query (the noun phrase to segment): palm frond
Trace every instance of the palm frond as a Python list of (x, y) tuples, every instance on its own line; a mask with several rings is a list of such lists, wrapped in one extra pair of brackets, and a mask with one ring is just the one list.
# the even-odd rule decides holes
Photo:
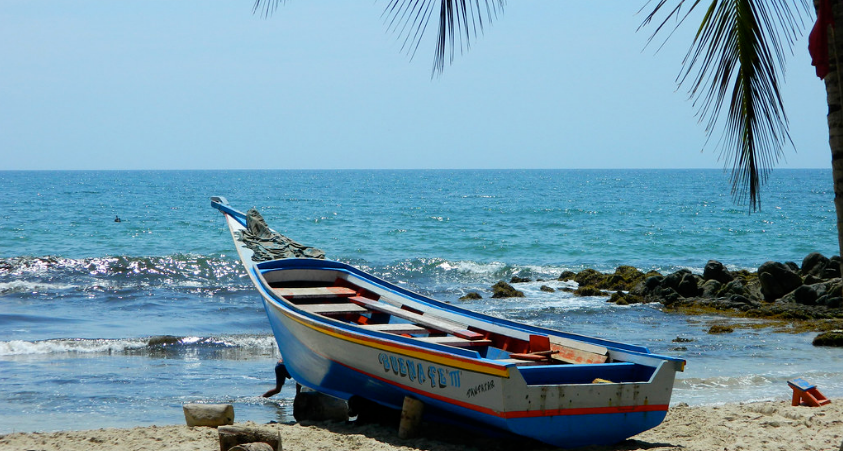
[[(706, 133), (710, 137), (719, 124), (727, 97), (729, 102), (725, 112), (725, 124), (719, 144), (721, 156), (731, 167), (732, 196), (739, 204), (748, 200), (751, 211), (760, 208), (760, 188), (783, 153), (784, 146), (792, 143), (779, 85), (785, 71), (785, 59), (805, 25), (804, 18), (811, 14), (807, 0), (711, 0), (685, 59), (677, 81), (680, 86), (686, 85), (700, 120), (706, 122)], [(701, 0), (676, 0), (673, 8), (668, 11), (653, 35), (661, 32), (669, 20), (677, 21), (677, 27), (685, 21), (690, 13), (700, 5)], [(665, 7), (669, 0), (659, 0), (642, 25), (648, 25)]]
[(266, 18), (273, 14), (277, 9), (279, 5), (285, 3), (285, 0), (255, 0), (252, 13), (255, 14), (260, 13), (262, 17)]
[(455, 56), (455, 49), (459, 46), (460, 52), (470, 49), (471, 40), (483, 32), (484, 25), (490, 22), (503, 12), (506, 0), (390, 0), (384, 10), (383, 15), (389, 30), (396, 33), (402, 42), (402, 50), (407, 52), (413, 59), (436, 9), (439, 13), (438, 30), (432, 74), (440, 74), (444, 69), (446, 58), (451, 64)]

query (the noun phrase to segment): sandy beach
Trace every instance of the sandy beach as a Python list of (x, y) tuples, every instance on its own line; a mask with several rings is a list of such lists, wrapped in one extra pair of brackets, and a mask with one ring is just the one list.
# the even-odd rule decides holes
[[(791, 406), (789, 401), (783, 401), (696, 407), (681, 405), (672, 408), (660, 426), (614, 446), (581, 448), (588, 451), (633, 450), (733, 451), (744, 450), (768, 450), (839, 451), (843, 440), (843, 399), (833, 399), (831, 404), (816, 408)], [(315, 424), (287, 424), (251, 425), (277, 429), (282, 437), (283, 449), (289, 451), (322, 450), (328, 451), (361, 450), (395, 451), (408, 450), (449, 451), (504, 449), (522, 449), (541, 450), (552, 449), (538, 444), (528, 444), (489, 439), (459, 431), (450, 430), (434, 425), (427, 425), (422, 437), (406, 440), (399, 439), (395, 429), (379, 425), (360, 425), (327, 422)], [(214, 428), (172, 425), (141, 427), (126, 429), (106, 429), (41, 433), (12, 433), (0, 437), (0, 450), (66, 451), (147, 450), (190, 451), (219, 449), (218, 434)]]

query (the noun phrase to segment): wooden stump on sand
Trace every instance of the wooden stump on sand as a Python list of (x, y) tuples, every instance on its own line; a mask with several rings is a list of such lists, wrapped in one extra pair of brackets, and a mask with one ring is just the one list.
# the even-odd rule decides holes
[(218, 427), (219, 426), (233, 424), (234, 418), (234, 412), (233, 405), (229, 404), (183, 404), (183, 410), (187, 426), (193, 427), (198, 426)]
[[(279, 432), (273, 429), (264, 429), (239, 425), (231, 425), (218, 427), (220, 446), (220, 451), (229, 451), (235, 446), (261, 442), (268, 446), (270, 451), (282, 451), (282, 439)], [(244, 451), (260, 451), (258, 448), (252, 449), (244, 447)]]
[(250, 443), (238, 445), (231, 448), (226, 451), (275, 451), (271, 446), (266, 443), (260, 442), (256, 442), (254, 443)]
[(348, 421), (348, 404), (343, 400), (314, 391), (309, 391), (303, 390), (296, 394), (294, 401), (293, 414), (296, 421)]
[(401, 414), (401, 420), (399, 426), (399, 438), (404, 439), (412, 438), (417, 436), (419, 431), (419, 427), (421, 423), (423, 413), (424, 405), (421, 401), (410, 397), (405, 397)]

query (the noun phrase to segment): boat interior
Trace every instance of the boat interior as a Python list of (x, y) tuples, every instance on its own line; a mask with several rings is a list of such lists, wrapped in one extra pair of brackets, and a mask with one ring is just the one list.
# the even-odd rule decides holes
[[(655, 367), (614, 360), (606, 347), (552, 335), (534, 334), (468, 318), (461, 322), (454, 314), (448, 319), (437, 309), (401, 296), (376, 293), (377, 287), (364, 287), (365, 281), (354, 283), (344, 273), (335, 271), (318, 271), (318, 278), (313, 270), (285, 270), (262, 272), (265, 284), (276, 295), (303, 311), (322, 316), (370, 331), (398, 335), (420, 341), (472, 351), (480, 358), (490, 359), (502, 364), (514, 364), (522, 368), (522, 373), (530, 384), (548, 383), (551, 378), (558, 380), (560, 366), (571, 366), (570, 383), (627, 382), (650, 380)], [(554, 372), (541, 371), (542, 366)]]

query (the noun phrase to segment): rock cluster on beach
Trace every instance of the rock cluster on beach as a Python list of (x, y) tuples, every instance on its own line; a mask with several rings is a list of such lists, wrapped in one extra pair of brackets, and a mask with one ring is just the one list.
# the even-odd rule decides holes
[(591, 295), (595, 293), (611, 294), (610, 302), (621, 304), (656, 302), (670, 308), (697, 306), (723, 310), (736, 310), (751, 316), (787, 319), (824, 319), (843, 318), (843, 282), (840, 277), (840, 261), (838, 257), (830, 259), (815, 252), (804, 258), (801, 266), (794, 263), (765, 262), (754, 273), (746, 270), (730, 271), (720, 262), (712, 260), (707, 263), (702, 274), (695, 274), (686, 268), (666, 275), (653, 271), (646, 273), (630, 266), (621, 266), (612, 274), (604, 274), (589, 268), (578, 273), (567, 271), (560, 275), (559, 280), (573, 280), (579, 285), (573, 294), (582, 295)]
[[(696, 310), (712, 310), (735, 313), (743, 316), (794, 321), (824, 320), (833, 328), (840, 325), (843, 318), (843, 280), (840, 272), (841, 262), (839, 257), (828, 258), (818, 253), (811, 253), (803, 259), (801, 265), (793, 262), (765, 262), (754, 272), (743, 270), (730, 271), (720, 262), (711, 259), (705, 266), (702, 275), (684, 269), (665, 275), (655, 271), (645, 273), (631, 266), (620, 266), (612, 273), (602, 273), (593, 269), (586, 269), (580, 272), (564, 271), (557, 280), (577, 282), (577, 288), (572, 292), (579, 296), (610, 296), (609, 301), (620, 305), (658, 302), (666, 308), (687, 311)], [(492, 289), (495, 297), (519, 296), (520, 292), (504, 281), (499, 281)], [(843, 331), (828, 331), (827, 338), (820, 341), (824, 345), (843, 346)], [(530, 279), (513, 278), (510, 283), (521, 283)], [(818, 323), (814, 329), (822, 329)]]

